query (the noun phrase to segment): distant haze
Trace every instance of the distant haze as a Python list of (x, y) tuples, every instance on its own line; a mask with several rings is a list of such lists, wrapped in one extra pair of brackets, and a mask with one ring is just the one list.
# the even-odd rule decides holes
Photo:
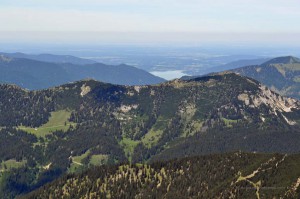
[(105, 42), (118, 43), (146, 43), (157, 42), (170, 43), (174, 42), (185, 43), (229, 42), (246, 44), (261, 43), (272, 43), (294, 45), (300, 42), (300, 26), (297, 25), (300, 20), (300, 14), (299, 10), (300, 4), (299, 0), (266, 0), (262, 1), (254, 0), (217, 0), (213, 1), (197, 0), (151, 0), (67, 0), (55, 1), (45, 0), (41, 1), (33, 0), (2, 0), (0, 10), (0, 42), (30, 42), (39, 43), (43, 42), (72, 43), (101, 43)]

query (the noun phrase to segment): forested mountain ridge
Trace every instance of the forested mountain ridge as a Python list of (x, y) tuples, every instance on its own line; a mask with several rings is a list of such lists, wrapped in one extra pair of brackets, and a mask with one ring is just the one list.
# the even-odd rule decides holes
[(124, 64), (115, 66), (107, 65), (101, 63), (97, 63), (78, 65), (66, 62), (50, 62), (34, 60), (26, 58), (14, 58), (5, 56), (0, 54), (0, 83), (15, 84), (27, 89), (34, 90), (45, 89), (67, 83), (76, 81), (81, 79), (92, 78), (104, 82), (125, 85), (144, 85), (160, 83), (166, 81), (163, 79), (155, 76), (143, 70), (130, 66)]
[[(225, 64), (212, 67), (205, 69), (201, 70), (202, 74), (207, 74), (217, 72), (225, 71), (234, 69), (243, 67), (244, 66), (255, 65), (259, 65), (266, 62), (270, 60), (272, 58), (257, 58), (255, 59), (244, 59), (231, 62)], [(189, 76), (183, 76), (182, 79), (187, 78), (189, 78)]]
[(13, 53), (8, 53), (0, 52), (0, 56), (1, 55), (12, 58), (22, 58), (34, 60), (43, 62), (58, 63), (69, 63), (77, 65), (82, 65), (98, 63), (96, 61), (88, 59), (81, 58), (73, 56), (67, 55), (62, 55), (44, 54), (37, 54), (39, 55), (20, 53), (21, 52)]
[(300, 155), (260, 154), (250, 154), (237, 152), (228, 154), (193, 157), (172, 160), (167, 162), (156, 162), (148, 165), (144, 164), (107, 166), (97, 167), (89, 170), (81, 174), (65, 176), (21, 198), (25, 199), (60, 198), (68, 198), (72, 199), (83, 198), (168, 198), (172, 199), (197, 198), (225, 198), (256, 198), (260, 199), (277, 198), (295, 199), (300, 197), (300, 172), (299, 168), (300, 160)]
[(232, 70), (232, 71), (245, 76), (253, 78), (261, 82), (273, 90), (281, 94), (282, 95), (296, 98), (300, 99), (300, 59), (295, 57), (289, 56), (284, 57), (280, 57), (272, 59), (260, 65), (256, 65), (248, 66)]
[(214, 153), (220, 153), (240, 150), (245, 151), (295, 153), (300, 152), (300, 105), (299, 101), (281, 96), (273, 92), (255, 80), (237, 75), (232, 72), (193, 79), (187, 81), (177, 80), (150, 86), (125, 86), (115, 85), (89, 80), (80, 81), (48, 89), (37, 91), (28, 91), (12, 85), (0, 85), (0, 149), (1, 173), (0, 178), (2, 182), (0, 196), (7, 197), (30, 191), (52, 180), (65, 173), (77, 172), (94, 165), (113, 164), (124, 162), (153, 162), (158, 160)]

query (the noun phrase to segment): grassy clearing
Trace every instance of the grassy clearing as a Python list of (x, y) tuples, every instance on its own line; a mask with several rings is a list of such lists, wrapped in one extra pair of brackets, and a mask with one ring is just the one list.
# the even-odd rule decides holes
[(199, 133), (203, 125), (203, 121), (198, 120), (194, 120), (196, 121), (193, 121), (187, 125), (186, 124), (184, 132), (181, 135), (180, 137), (187, 137), (195, 135), (198, 131)]
[[(91, 152), (88, 150), (83, 154), (79, 156), (73, 156), (72, 158), (72, 162), (69, 168), (68, 167), (68, 172), (71, 173), (75, 173), (83, 171), (88, 165), (85, 165), (83, 162), (83, 160), (89, 156)], [(99, 155), (91, 155), (90, 158), (89, 165), (97, 166), (98, 165), (102, 165), (107, 163), (109, 156), (110, 155), (101, 154), (97, 154)]]
[(71, 173), (73, 173), (83, 170), (84, 166), (82, 162), (83, 159), (87, 157), (90, 153), (89, 149), (88, 151), (87, 151), (83, 154), (79, 156), (73, 156), (72, 158), (72, 162), (69, 168), (68, 167), (68, 172)]
[(79, 156), (76, 156), (72, 157), (72, 162), (79, 165), (82, 164), (82, 160), (87, 157), (90, 153), (90, 152), (88, 149), (85, 153)]
[(72, 163), (68, 169), (68, 173), (75, 173), (80, 172), (84, 170), (84, 166), (80, 165), (79, 165)]
[(9, 160), (5, 161), (0, 164), (0, 170), (1, 172), (8, 171), (13, 168), (19, 168), (23, 166), (27, 163), (27, 160), (24, 160), (20, 162), (19, 162), (14, 159)]
[(123, 137), (123, 138), (119, 143), (120, 145), (123, 149), (125, 153), (125, 154), (129, 161), (131, 161), (131, 157), (133, 153), (135, 148), (140, 142), (140, 141), (131, 140), (130, 138)]
[(230, 127), (230, 128), (234, 126), (231, 124), (234, 124), (238, 122), (238, 120), (232, 120), (225, 118), (221, 118), (224, 122), (226, 126), (226, 127)]
[(163, 117), (159, 117), (155, 124), (153, 126), (141, 140), (144, 145), (149, 148), (150, 148), (156, 144), (158, 142), (167, 126), (169, 119), (167, 119)]
[(109, 155), (108, 157), (108, 155), (100, 154), (98, 155), (92, 155), (89, 163), (92, 165), (96, 166), (98, 165), (102, 165), (107, 163)]
[(150, 148), (158, 142), (158, 141), (161, 137), (163, 133), (163, 130), (155, 130), (152, 128), (142, 139), (143, 144), (147, 147)]
[[(141, 140), (133, 140), (129, 138), (125, 137), (126, 133), (122, 134), (124, 135), (122, 139), (119, 143), (119, 144), (123, 149), (128, 160), (131, 161), (132, 155), (136, 146), (140, 143), (143, 143), (146, 147), (150, 148), (156, 144), (161, 137), (165, 128), (170, 120), (163, 117), (159, 117), (156, 122), (148, 132), (143, 136)], [(142, 119), (140, 118), (136, 119), (138, 120)]]
[(70, 119), (71, 112), (66, 110), (59, 110), (61, 111), (51, 112), (51, 117), (50, 117), (48, 122), (40, 127), (34, 128), (21, 126), (17, 129), (23, 130), (27, 132), (35, 135), (38, 137), (44, 137), (49, 134), (50, 134), (55, 131), (61, 130), (62, 131), (66, 131), (68, 130), (70, 126), (74, 126), (77, 124), (70, 122), (69, 121), (69, 117)]

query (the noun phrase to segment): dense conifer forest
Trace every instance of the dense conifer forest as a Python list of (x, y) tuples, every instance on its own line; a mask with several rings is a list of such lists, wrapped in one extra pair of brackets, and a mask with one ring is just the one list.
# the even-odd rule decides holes
[(280, 198), (295, 199), (300, 197), (300, 172), (299, 168), (300, 160), (300, 155), (260, 154), (253, 154), (237, 152), (220, 155), (214, 155), (176, 159), (165, 162), (156, 162), (149, 165), (145, 164), (131, 164), (95, 167), (83, 173), (74, 175), (67, 175), (41, 188), (34, 192), (21, 197), (22, 199), (63, 198), (68, 198), (72, 199), (81, 198), (166, 198), (174, 199), (179, 198), (266, 198)]

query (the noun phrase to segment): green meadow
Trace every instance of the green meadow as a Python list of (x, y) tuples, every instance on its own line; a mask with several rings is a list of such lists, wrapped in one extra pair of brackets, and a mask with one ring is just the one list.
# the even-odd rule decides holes
[(72, 122), (69, 122), (69, 117), (70, 119), (71, 112), (67, 110), (61, 110), (59, 111), (51, 112), (51, 117), (50, 117), (48, 122), (45, 124), (39, 127), (33, 128), (31, 127), (19, 126), (18, 129), (23, 130), (27, 132), (35, 135), (38, 137), (44, 137), (49, 134), (50, 134), (55, 131), (60, 131), (58, 130), (64, 131), (64, 132), (68, 130), (70, 126), (75, 126), (76, 124)]

